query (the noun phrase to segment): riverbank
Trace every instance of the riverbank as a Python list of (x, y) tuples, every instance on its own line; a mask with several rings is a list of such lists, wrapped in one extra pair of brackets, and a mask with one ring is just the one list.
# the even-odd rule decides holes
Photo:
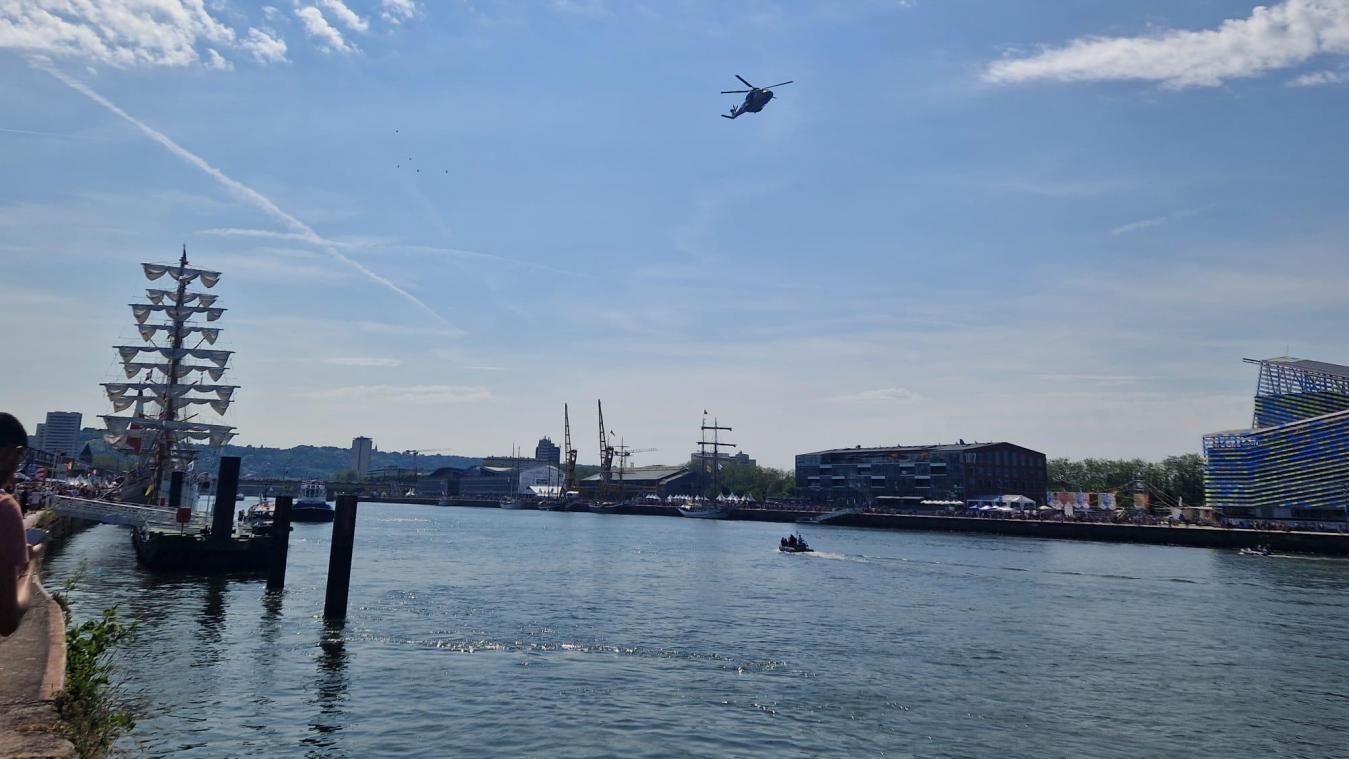
[[(53, 702), (65, 684), (65, 620), (61, 608), (39, 584), (32, 605), (14, 635), (0, 639), (0, 756), (46, 757), (59, 758), (76, 756), (73, 745), (59, 735), (59, 717)], [(36, 527), (39, 514), (30, 514), (25, 519), (25, 527)]]

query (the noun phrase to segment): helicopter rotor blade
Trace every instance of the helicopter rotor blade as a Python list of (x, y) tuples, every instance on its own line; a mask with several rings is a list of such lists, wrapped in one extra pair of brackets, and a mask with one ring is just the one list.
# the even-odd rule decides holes
[(763, 89), (771, 89), (775, 87), (783, 86), (784, 85), (793, 83), (793, 79), (788, 81), (762, 88)]
[(742, 82), (746, 87), (752, 88), (753, 90), (754, 86), (742, 77), (736, 73), (736, 78)]
[(751, 91), (749, 90), (733, 90), (729, 91), (721, 91), (721, 94), (746, 93)]

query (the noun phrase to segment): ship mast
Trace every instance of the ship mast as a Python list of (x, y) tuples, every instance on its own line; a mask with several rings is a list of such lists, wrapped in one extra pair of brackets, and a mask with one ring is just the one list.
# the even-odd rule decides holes
[[(735, 447), (735, 444), (720, 442), (719, 437), (719, 431), (732, 431), (731, 427), (721, 427), (715, 417), (712, 425), (706, 424), (706, 411), (704, 417), (701, 427), (700, 442), (700, 457), (702, 461), (702, 466), (705, 472), (708, 466), (706, 452), (709, 446), (712, 450), (712, 477), (714, 493), (713, 500), (717, 499), (721, 496), (720, 475), (720, 447)], [(709, 441), (705, 438), (708, 430), (713, 431), (713, 440)]]
[[(218, 383), (233, 352), (203, 347), (203, 343), (215, 344), (221, 329), (191, 321), (201, 315), (210, 323), (223, 316), (224, 308), (215, 307), (216, 295), (188, 291), (188, 286), (197, 279), (209, 290), (218, 282), (221, 273), (189, 267), (185, 245), (176, 265), (141, 264), (147, 279), (156, 280), (166, 274), (177, 282), (173, 290), (147, 289), (148, 303), (130, 303), (144, 345), (116, 345), (127, 379), (135, 382), (103, 383), (115, 414), (103, 416), (107, 429), (105, 440), (120, 450), (144, 457), (134, 477), (135, 492), (124, 491), (124, 495), (153, 504), (160, 494), (164, 475), (195, 459), (201, 449), (189, 445), (194, 441), (205, 441), (207, 446), (218, 449), (234, 436), (233, 426), (198, 422), (190, 407), (200, 403), (223, 415), (232, 401), (236, 385), (210, 384), (205, 376), (188, 383), (181, 379), (196, 371)], [(167, 317), (167, 323), (146, 323), (153, 313)], [(159, 332), (167, 333), (167, 345), (154, 342)], [(115, 415), (134, 404), (132, 416)], [(146, 413), (147, 401), (159, 407), (152, 413)], [(148, 362), (137, 359), (144, 352), (152, 355)], [(194, 333), (200, 336), (195, 345), (187, 344)], [(209, 362), (204, 364), (186, 362), (190, 358)]]

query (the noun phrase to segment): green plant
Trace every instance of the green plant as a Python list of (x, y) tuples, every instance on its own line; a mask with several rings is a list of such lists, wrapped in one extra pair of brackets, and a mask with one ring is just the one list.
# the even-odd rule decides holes
[(134, 634), (134, 626), (120, 622), (114, 608), (105, 609), (99, 617), (77, 624), (71, 623), (68, 594), (84, 575), (84, 568), (82, 564), (53, 596), (66, 614), (66, 670), (65, 687), (56, 699), (56, 706), (62, 720), (61, 732), (75, 747), (78, 756), (88, 758), (105, 756), (119, 736), (131, 730), (135, 724), (135, 713), (113, 680), (112, 660), (118, 647)]

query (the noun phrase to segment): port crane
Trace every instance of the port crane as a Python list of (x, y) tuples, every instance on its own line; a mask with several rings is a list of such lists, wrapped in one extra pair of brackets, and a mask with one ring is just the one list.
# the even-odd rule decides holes
[(600, 460), (601, 487), (600, 489), (603, 494), (607, 495), (609, 484), (612, 479), (612, 466), (616, 448), (609, 444), (604, 423), (602, 411), (602, 400), (597, 400)]
[(564, 403), (564, 435), (565, 463), (563, 493), (575, 491), (577, 485), (576, 478), (576, 471), (577, 451), (572, 445), (570, 430), (569, 413), (568, 406)]

